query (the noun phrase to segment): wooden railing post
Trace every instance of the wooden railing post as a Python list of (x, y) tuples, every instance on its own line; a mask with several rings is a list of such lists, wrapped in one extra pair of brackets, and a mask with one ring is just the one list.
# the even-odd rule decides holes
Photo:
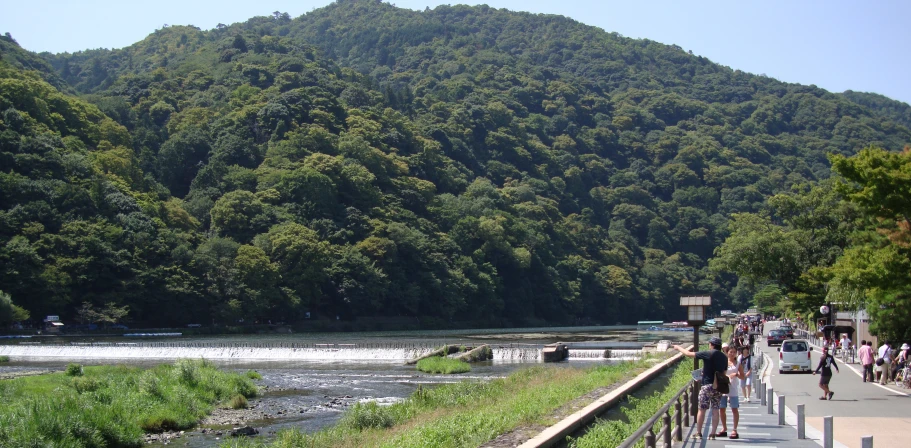
[(688, 389), (684, 392), (683, 413), (684, 411), (683, 424), (684, 426), (689, 427), (691, 423), (690, 420), (690, 408), (689, 404), (690, 400), (690, 390)]
[(681, 404), (679, 400), (674, 405), (675, 414), (674, 431), (674, 440), (678, 441), (678, 442), (682, 441), (682, 418), (683, 416), (681, 408)]
[(654, 433), (652, 429), (650, 428), (645, 436), (645, 447), (648, 448), (656, 448), (656, 438)]
[(671, 416), (668, 409), (665, 413), (663, 417), (664, 435), (663, 433), (664, 444), (664, 448), (671, 448), (672, 444), (672, 437)]
[(700, 382), (694, 381), (693, 380), (692, 387), (690, 405), (690, 413), (694, 420), (694, 424), (696, 418), (698, 414), (698, 398)]

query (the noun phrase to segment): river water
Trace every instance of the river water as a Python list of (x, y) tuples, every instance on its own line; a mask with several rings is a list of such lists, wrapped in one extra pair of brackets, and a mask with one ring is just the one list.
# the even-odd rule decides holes
[[(246, 422), (260, 431), (260, 438), (271, 438), (276, 432), (290, 427), (310, 433), (334, 424), (349, 406), (360, 401), (396, 402), (412, 394), (419, 386), (430, 387), (443, 383), (466, 381), (488, 381), (506, 376), (512, 371), (541, 361), (528, 353), (539, 353), (541, 345), (560, 341), (571, 345), (570, 359), (558, 365), (574, 367), (616, 362), (633, 357), (644, 344), (662, 339), (686, 341), (693, 333), (638, 332), (628, 327), (566, 327), (483, 330), (284, 334), (170, 337), (163, 338), (79, 337), (32, 338), (0, 341), (0, 354), (10, 353), (11, 363), (0, 365), (0, 375), (17, 370), (62, 369), (69, 362), (79, 362), (86, 365), (117, 364), (152, 366), (180, 356), (205, 357), (224, 368), (238, 371), (255, 370), (264, 377), (256, 382), (264, 392), (250, 402), (252, 409), (243, 417)], [(412, 366), (404, 365), (403, 359), (442, 344), (478, 345), (484, 343), (491, 344), (495, 360), (473, 364), (471, 372), (460, 375), (436, 375), (419, 372)], [(171, 441), (172, 446), (213, 447), (227, 437), (227, 433), (241, 418), (232, 419), (230, 413), (223, 421), (204, 425)], [(610, 349), (610, 358), (602, 357), (605, 347)]]

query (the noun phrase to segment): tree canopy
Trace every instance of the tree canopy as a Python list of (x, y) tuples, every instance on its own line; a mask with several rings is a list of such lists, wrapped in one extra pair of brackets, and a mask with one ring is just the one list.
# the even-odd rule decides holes
[(344, 0), (295, 18), (280, 13), (206, 31), (190, 26), (169, 26), (124, 49), (36, 55), (0, 38), (0, 286), (29, 312), (75, 317), (80, 307), (129, 307), (129, 319), (148, 326), (251, 319), (297, 321), (305, 316), (413, 318), (429, 326), (607, 323), (680, 318), (679, 295), (711, 294), (720, 310), (772, 284), (790, 299), (810, 303), (824, 295), (826, 276), (811, 269), (830, 265), (845, 249), (853, 227), (842, 225), (855, 210), (832, 197), (829, 154), (837, 166), (868, 145), (896, 149), (911, 142), (905, 107), (887, 98), (855, 93), (840, 94), (734, 70), (670, 45), (626, 38), (561, 17), (512, 12), (483, 6), (440, 6), (420, 13), (373, 0)]

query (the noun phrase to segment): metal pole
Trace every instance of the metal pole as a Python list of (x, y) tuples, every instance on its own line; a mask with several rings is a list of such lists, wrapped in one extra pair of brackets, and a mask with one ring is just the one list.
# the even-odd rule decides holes
[(805, 439), (805, 404), (797, 404), (797, 435), (798, 439)]
[(781, 426), (785, 425), (785, 398), (784, 394), (778, 397), (778, 424)]
[(862, 436), (861, 441), (861, 448), (873, 448), (873, 438), (872, 434), (867, 436)]
[[(694, 333), (693, 339), (694, 343), (693, 348), (694, 353), (699, 351), (699, 333), (697, 325), (693, 325), (693, 335)], [(694, 369), (699, 369), (699, 360), (694, 357)]]
[(823, 448), (833, 448), (834, 442), (834, 437), (833, 416), (824, 416)]
[(774, 388), (770, 388), (766, 390), (767, 396), (767, 413), (771, 415), (772, 414), (774, 414), (774, 402), (773, 404), (774, 396)]

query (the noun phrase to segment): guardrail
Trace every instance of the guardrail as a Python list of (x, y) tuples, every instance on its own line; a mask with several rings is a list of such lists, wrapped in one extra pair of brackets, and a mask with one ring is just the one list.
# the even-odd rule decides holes
[[(617, 448), (631, 448), (642, 442), (645, 448), (657, 448), (659, 439), (663, 448), (671, 448), (674, 441), (679, 442), (683, 440), (682, 434), (683, 428), (695, 424), (698, 408), (698, 396), (700, 385), (699, 381), (694, 381), (679, 390), (670, 401), (660, 409), (644, 424), (640, 428), (621, 443)], [(761, 385), (759, 372), (764, 368), (764, 357), (754, 344), (753, 349), (753, 360), (751, 372), (751, 380), (755, 394), (764, 398), (765, 390)], [(661, 425), (656, 433), (653, 429), (660, 419)], [(673, 406), (674, 414), (669, 412)]]
[[(657, 448), (657, 441), (662, 440), (662, 448), (671, 448), (674, 441), (681, 442), (683, 438), (683, 427), (688, 427), (695, 423), (696, 415), (698, 411), (698, 404), (699, 382), (693, 381), (680, 389), (669, 402), (665, 405), (635, 432), (621, 443), (617, 448), (630, 448), (637, 445), (641, 440), (646, 448)], [(661, 425), (657, 433), (654, 432), (654, 427), (660, 419)], [(673, 414), (669, 413), (672, 406), (674, 410)]]

